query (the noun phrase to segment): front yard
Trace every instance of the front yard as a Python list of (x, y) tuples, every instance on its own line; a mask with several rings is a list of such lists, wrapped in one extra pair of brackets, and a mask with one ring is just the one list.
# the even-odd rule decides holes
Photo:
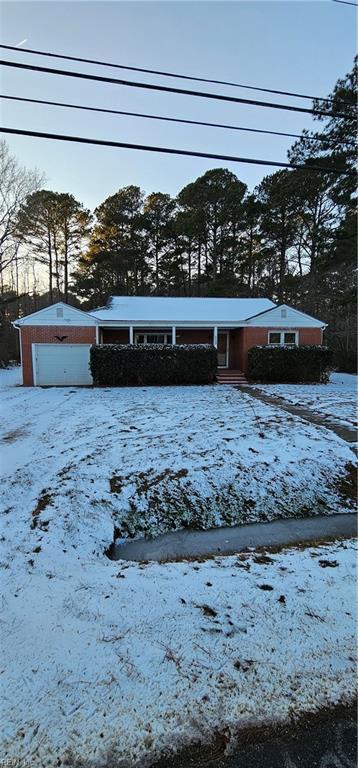
[(236, 736), (239, 728), (279, 722), (340, 702), (350, 702), (355, 696), (355, 584), (356, 550), (351, 541), (264, 557), (252, 554), (221, 558), (203, 563), (128, 565), (82, 555), (80, 548), (73, 549), (69, 539), (66, 552), (30, 553), (22, 567), (3, 572), (2, 715), (4, 721), (2, 755), (31, 760), (36, 768), (67, 765), (73, 768), (119, 768), (137, 765), (137, 761), (195, 741), (210, 742), (216, 732), (224, 744)]
[(110, 561), (104, 554), (114, 537), (143, 536), (186, 526), (205, 527), (296, 515), (350, 511), (352, 501), (342, 489), (342, 480), (355, 457), (349, 446), (329, 430), (301, 421), (227, 386), (131, 389), (24, 389), (14, 386), (17, 371), (0, 371), (2, 403), (2, 591), (3, 595), (2, 674), (3, 757), (33, 760), (34, 767), (66, 765), (88, 768), (134, 766), (140, 760), (194, 740), (210, 740), (216, 731), (225, 743), (240, 727), (282, 720), (341, 701), (350, 701), (354, 694), (355, 615), (354, 604), (356, 552), (352, 541), (266, 555), (250, 553), (200, 563), (136, 564)]
[(52, 536), (60, 543), (71, 537), (72, 544), (90, 551), (103, 552), (113, 539), (114, 531), (119, 538), (156, 534), (183, 527), (203, 528), (310, 514), (349, 511), (352, 502), (340, 493), (341, 483), (354, 457), (348, 445), (333, 433), (266, 405), (233, 388), (213, 386), (197, 387), (102, 388), (98, 389), (5, 387), (2, 391), (3, 416), (0, 437), (6, 449), (1, 466), (6, 479), (3, 491), (8, 522), (16, 515), (21, 522), (16, 545), (22, 545), (22, 529), (25, 536)]

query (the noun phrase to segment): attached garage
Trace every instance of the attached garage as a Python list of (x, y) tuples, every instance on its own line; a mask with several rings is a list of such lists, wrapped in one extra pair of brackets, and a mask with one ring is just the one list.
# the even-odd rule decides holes
[(85, 312), (62, 302), (59, 302), (13, 322), (19, 331), (23, 382), (23, 386), (91, 386), (93, 383), (89, 367), (91, 345), (98, 343), (98, 325), (96, 319)]
[(86, 344), (33, 344), (33, 358), (34, 384), (38, 386), (45, 386), (92, 385), (92, 378), (89, 367), (90, 353), (90, 345)]

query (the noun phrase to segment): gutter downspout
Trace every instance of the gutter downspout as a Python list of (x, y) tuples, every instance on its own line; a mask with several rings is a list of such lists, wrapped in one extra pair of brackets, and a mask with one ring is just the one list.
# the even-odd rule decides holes
[(11, 321), (11, 325), (18, 330), (19, 336), (19, 345), (20, 357), (20, 361), (22, 376), (22, 385), (23, 383), (23, 365), (22, 346), (21, 327), (22, 326), (17, 324), (17, 321)]

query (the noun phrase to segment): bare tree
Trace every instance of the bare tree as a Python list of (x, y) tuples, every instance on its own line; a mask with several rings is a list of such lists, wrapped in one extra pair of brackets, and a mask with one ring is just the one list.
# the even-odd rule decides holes
[(43, 175), (38, 170), (29, 170), (19, 164), (16, 158), (10, 154), (9, 147), (5, 140), (0, 140), (0, 274), (19, 258), (19, 251), (23, 240), (17, 236), (16, 226), (18, 211), (25, 201), (28, 195), (40, 188), (44, 181)]

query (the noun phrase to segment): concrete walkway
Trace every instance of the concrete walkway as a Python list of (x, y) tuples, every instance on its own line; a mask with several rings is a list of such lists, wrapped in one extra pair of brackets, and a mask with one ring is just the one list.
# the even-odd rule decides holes
[(292, 518), (263, 523), (259, 523), (197, 531), (185, 530), (164, 534), (153, 539), (142, 539), (129, 542), (123, 545), (113, 545), (110, 559), (140, 561), (147, 560), (166, 561), (190, 558), (233, 554), (247, 548), (272, 547), (307, 543), (330, 539), (355, 537), (357, 533), (357, 516), (353, 514), (336, 514), (328, 516), (316, 516), (309, 518)]
[(240, 389), (253, 398), (257, 399), (266, 404), (273, 406), (291, 414), (298, 416), (304, 420), (317, 425), (322, 426), (334, 432), (342, 439), (349, 443), (356, 443), (358, 438), (357, 430), (351, 429), (347, 427), (338, 425), (325, 416), (323, 416), (305, 407), (291, 404), (273, 395), (267, 394), (259, 389), (257, 389), (252, 385), (240, 385)]

